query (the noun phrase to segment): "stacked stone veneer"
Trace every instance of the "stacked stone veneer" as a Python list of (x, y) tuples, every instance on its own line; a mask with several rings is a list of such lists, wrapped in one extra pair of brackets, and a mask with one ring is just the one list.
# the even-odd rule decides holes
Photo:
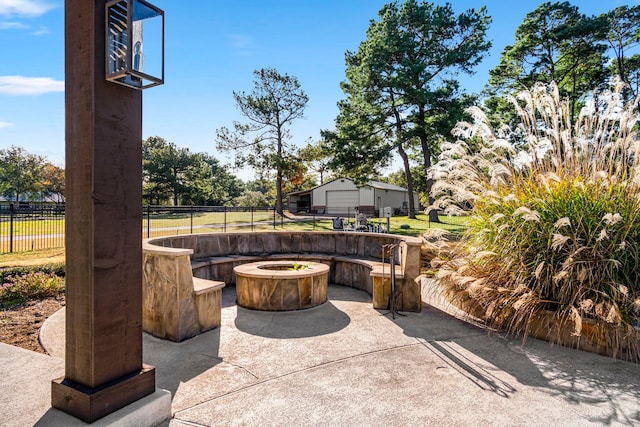
[[(285, 259), (295, 261), (300, 260), (324, 263), (330, 267), (329, 282), (363, 290), (373, 296), (374, 308), (386, 308), (388, 304), (389, 286), (389, 274), (388, 259), (385, 272), (382, 267), (384, 244), (400, 244), (401, 256), (396, 269), (396, 309), (403, 311), (421, 311), (421, 286), (414, 280), (419, 276), (421, 239), (415, 237), (372, 233), (338, 232), (301, 232), (275, 231), (270, 232), (197, 234), (166, 237), (146, 240), (143, 244), (143, 330), (163, 338), (177, 333), (177, 341), (196, 334), (203, 328), (197, 322), (199, 317), (193, 297), (193, 277), (235, 285), (233, 267), (250, 262)], [(211, 307), (219, 312), (220, 308)]]
[(221, 291), (216, 292), (212, 295), (205, 293), (198, 293), (191, 270), (190, 256), (192, 252), (190, 249), (178, 249), (156, 248), (151, 245), (144, 245), (143, 254), (143, 330), (159, 338), (181, 341), (188, 338), (220, 325), (220, 315), (219, 310), (207, 310), (209, 304), (221, 303)]
[(260, 261), (239, 265), (234, 268), (236, 279), (236, 301), (239, 306), (251, 309), (267, 311), (284, 311), (305, 309), (321, 305), (327, 301), (328, 276), (329, 267), (323, 263), (314, 263), (306, 261), (299, 261), (305, 268), (297, 270), (293, 268), (296, 262), (290, 261)]

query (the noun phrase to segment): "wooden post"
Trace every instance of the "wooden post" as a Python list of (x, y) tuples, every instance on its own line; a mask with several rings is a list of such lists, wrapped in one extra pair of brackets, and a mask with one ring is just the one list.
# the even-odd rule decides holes
[(142, 92), (105, 81), (105, 0), (65, 0), (65, 85), (66, 131), (66, 341), (65, 377), (52, 381), (52, 406), (90, 423), (155, 391), (155, 369), (142, 363), (142, 274), (141, 270), (142, 206), (141, 182)]

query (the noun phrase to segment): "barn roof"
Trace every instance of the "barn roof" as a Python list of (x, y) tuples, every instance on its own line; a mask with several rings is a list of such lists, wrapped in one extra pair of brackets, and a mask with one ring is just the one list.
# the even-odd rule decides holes
[[(372, 188), (377, 189), (405, 192), (409, 191), (406, 188), (399, 186), (378, 181), (372, 181), (367, 182), (364, 186), (368, 186)], [(349, 178), (336, 178), (332, 180), (327, 182), (326, 182), (311, 189), (289, 193), (286, 195), (300, 195), (308, 193), (316, 189), (324, 186), (332, 182), (339, 180), (347, 180), (353, 182), (353, 180)]]
[(407, 191), (407, 189), (396, 185), (381, 182), (377, 181), (368, 181), (367, 185), (373, 188), (380, 189), (398, 191)]

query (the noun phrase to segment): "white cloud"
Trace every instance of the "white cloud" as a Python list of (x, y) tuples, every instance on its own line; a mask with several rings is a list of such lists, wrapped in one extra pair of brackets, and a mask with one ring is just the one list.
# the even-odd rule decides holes
[(248, 49), (253, 47), (254, 40), (252, 37), (240, 34), (227, 34), (226, 37), (230, 40), (231, 46), (237, 49)]
[(6, 30), (23, 29), (27, 29), (30, 27), (26, 25), (19, 22), (5, 21), (4, 22), (0, 22), (0, 30)]
[(45, 35), (50, 34), (50, 32), (48, 28), (44, 26), (40, 26), (39, 28), (32, 33), (32, 35), (37, 36)]
[(13, 124), (8, 122), (0, 121), (0, 129), (8, 127), (13, 126)]
[(60, 92), (64, 91), (64, 83), (65, 82), (46, 77), (3, 76), (0, 76), (0, 94), (15, 95), (36, 95), (54, 92)]
[(40, 0), (0, 0), (0, 16), (16, 16), (33, 17), (42, 15), (52, 9), (54, 6)]

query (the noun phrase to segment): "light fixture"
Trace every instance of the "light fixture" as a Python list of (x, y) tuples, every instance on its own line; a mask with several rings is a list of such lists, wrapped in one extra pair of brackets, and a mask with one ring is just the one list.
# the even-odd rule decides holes
[(144, 0), (113, 0), (106, 3), (106, 79), (136, 89), (144, 89), (164, 83), (164, 11)]

